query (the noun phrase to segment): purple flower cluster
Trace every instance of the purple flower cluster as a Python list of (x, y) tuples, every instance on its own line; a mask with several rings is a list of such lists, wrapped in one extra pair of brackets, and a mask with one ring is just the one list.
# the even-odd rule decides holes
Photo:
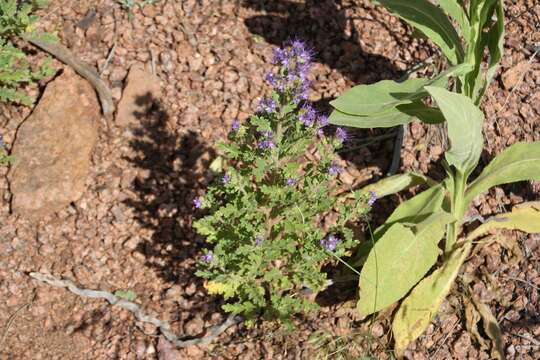
[(273, 133), (270, 131), (266, 131), (261, 133), (263, 137), (263, 139), (258, 143), (258, 147), (263, 150), (271, 149), (275, 148), (275, 144), (273, 140)]
[(308, 99), (309, 83), (307, 76), (312, 66), (313, 54), (312, 50), (303, 42), (299, 40), (292, 40), (287, 43), (285, 48), (279, 48), (274, 50), (274, 55), (272, 63), (281, 67), (281, 71), (277, 74), (273, 73), (266, 74), (265, 79), (276, 91), (283, 93), (288, 92), (292, 95), (293, 101), (296, 104)]
[(333, 176), (335, 176), (342, 172), (343, 170), (343, 168), (338, 165), (336, 161), (331, 161), (330, 165), (328, 169), (328, 173)]
[(239, 123), (238, 119), (234, 119), (231, 126), (231, 130), (235, 132), (240, 128), (240, 121)]
[(367, 203), (370, 207), (371, 206), (376, 202), (377, 198), (377, 194), (373, 191), (369, 191), (370, 196)]
[(264, 98), (259, 102), (258, 109), (259, 112), (274, 113), (277, 109), (277, 104), (273, 99), (269, 98)]
[(202, 207), (202, 200), (199, 198), (197, 198), (193, 200), (193, 204), (196, 209), (201, 209)]
[(331, 251), (335, 250), (337, 246), (341, 241), (337, 236), (331, 234), (325, 238), (320, 241), (320, 245), (324, 248), (329, 251)]
[(201, 256), (201, 261), (206, 262), (204, 263), (209, 263), (213, 261), (214, 259), (214, 255), (212, 251), (210, 249), (205, 255)]

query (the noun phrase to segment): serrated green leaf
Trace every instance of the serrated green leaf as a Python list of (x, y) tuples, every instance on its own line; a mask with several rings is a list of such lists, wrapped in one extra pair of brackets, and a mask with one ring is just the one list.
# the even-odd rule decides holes
[(386, 177), (373, 184), (368, 185), (361, 189), (364, 192), (368, 192), (372, 191), (376, 194), (377, 198), (381, 198), (385, 196), (399, 192), (410, 187), (422, 184), (430, 186), (434, 186), (437, 184), (433, 180), (421, 174), (413, 173), (405, 173)]
[(488, 220), (477, 228), (467, 236), (467, 240), (471, 241), (486, 234), (491, 231), (501, 229), (522, 231), (528, 233), (540, 233), (540, 202), (527, 202), (514, 206), (511, 212), (500, 214)]
[(362, 269), (360, 276), (360, 299), (358, 303), (358, 309), (362, 315), (367, 315), (388, 307), (400, 299), (426, 274), (436, 261), (439, 252), (438, 243), (444, 235), (446, 225), (455, 220), (453, 216), (445, 212), (439, 212), (431, 215), (415, 227), (409, 228), (399, 223), (393, 224), (376, 243), (369, 255)]
[(470, 252), (470, 244), (466, 244), (465, 246), (454, 251), (442, 267), (438, 269), (418, 284), (401, 304), (393, 320), (392, 329), (395, 341), (395, 352), (398, 357), (402, 356), (408, 345), (422, 334), (433, 318), (436, 314), (442, 302), (449, 292), (461, 266)]
[(495, 157), (476, 179), (469, 185), (465, 195), (465, 204), (469, 204), (477, 195), (486, 191), (492, 187), (503, 184), (527, 180), (540, 180), (540, 142), (534, 142), (530, 143), (519, 143), (512, 145)]
[(461, 94), (451, 92), (447, 90), (436, 87), (426, 87), (427, 90), (437, 103), (446, 118), (448, 125), (448, 135), (451, 145), (451, 149), (445, 153), (445, 157), (449, 164), (457, 168), (460, 172), (466, 176), (477, 166), (483, 147), (483, 142), (482, 129), (484, 116), (480, 109), (477, 108), (471, 99)]
[(450, 21), (441, 9), (427, 0), (376, 0), (375, 2), (384, 6), (391, 12), (404, 20), (427, 36), (432, 41), (441, 48), (442, 51), (452, 64), (460, 63), (463, 58), (463, 51), (459, 37)]

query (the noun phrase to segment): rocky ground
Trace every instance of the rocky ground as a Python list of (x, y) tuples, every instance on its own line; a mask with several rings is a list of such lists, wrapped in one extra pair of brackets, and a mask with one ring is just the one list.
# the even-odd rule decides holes
[[(105, 301), (82, 299), (64, 290), (51, 288), (30, 279), (28, 272), (40, 271), (71, 279), (85, 288), (110, 290), (131, 289), (142, 307), (171, 322), (176, 333), (194, 335), (224, 321), (219, 299), (208, 296), (193, 272), (203, 243), (190, 228), (195, 214), (190, 203), (212, 181), (207, 166), (216, 154), (215, 142), (225, 136), (234, 118), (247, 119), (261, 97), (269, 91), (262, 79), (274, 48), (293, 35), (306, 40), (317, 53), (311, 98), (321, 110), (327, 109), (327, 102), (352, 85), (402, 77), (407, 69), (432, 56), (436, 65), (440, 56), (425, 41), (414, 38), (409, 27), (365, 0), (322, 1), (248, 0), (162, 0), (130, 14), (112, 0), (55, 0), (41, 12), (40, 28), (56, 34), (77, 56), (98, 69), (111, 88), (119, 110), (114, 120), (99, 117), (95, 96), (79, 78), (59, 62), (52, 63), (62, 73), (44, 90), (46, 81), (27, 89), (43, 100), (29, 119), (30, 108), (1, 105), (0, 129), (10, 150), (24, 149), (29, 166), (1, 170), (0, 289), (0, 359), (275, 359), (352, 358), (369, 355), (389, 359), (392, 346), (387, 314), (382, 314), (372, 323), (360, 322), (353, 308), (354, 288), (337, 294), (344, 300), (324, 305), (319, 313), (297, 321), (298, 327), (293, 335), (265, 324), (250, 330), (241, 325), (232, 327), (210, 346), (197, 346), (175, 351), (161, 338), (155, 326), (139, 326), (130, 313), (108, 305)], [(407, 354), (412, 359), (490, 359), (490, 346), (481, 322), (470, 310), (474, 304), (460, 300), (459, 293), (467, 293), (489, 306), (502, 328), (507, 356), (511, 359), (540, 359), (540, 237), (509, 233), (501, 241), (480, 245), (467, 263), (454, 292), (443, 305), (440, 315)], [(540, 5), (534, 0), (507, 1), (508, 31), (502, 67), (484, 103), (486, 144), (483, 164), (507, 146), (519, 141), (540, 140)], [(393, 140), (379, 141), (352, 151), (356, 141), (364, 141), (371, 131), (357, 132), (343, 158), (348, 168), (342, 180), (361, 185), (384, 175), (390, 163)], [(438, 130), (414, 124), (408, 128), (402, 154), (402, 167), (441, 176), (436, 164), (444, 145)], [(539, 184), (528, 183), (498, 188), (478, 199), (470, 215), (489, 216), (523, 201), (539, 199)], [(380, 201), (375, 208), (375, 217), (382, 217), (399, 198)], [(83, 94), (84, 102), (73, 101), (74, 92)], [(37, 184), (45, 184), (47, 191), (35, 192)], [(55, 171), (38, 172), (44, 165)], [(34, 60), (41, 61), (45, 55), (37, 53)]]

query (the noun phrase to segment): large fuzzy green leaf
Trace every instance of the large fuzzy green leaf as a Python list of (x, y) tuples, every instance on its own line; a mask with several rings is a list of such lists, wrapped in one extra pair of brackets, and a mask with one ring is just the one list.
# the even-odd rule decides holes
[(391, 12), (406, 21), (425, 35), (437, 45), (438, 45), (452, 64), (456, 64), (461, 62), (463, 58), (463, 51), (459, 37), (450, 21), (441, 9), (427, 0), (376, 0), (375, 2), (384, 6)]
[(482, 128), (484, 116), (481, 110), (477, 108), (471, 99), (461, 94), (451, 92), (445, 89), (434, 87), (426, 87), (426, 89), (435, 100), (439, 106), (444, 115), (448, 125), (448, 134), (451, 145), (451, 149), (445, 153), (445, 157), (449, 164), (454, 166), (462, 173), (467, 175), (476, 167), (483, 148), (483, 143)]
[(470, 34), (470, 25), (468, 17), (464, 9), (457, 0), (438, 0), (439, 6), (457, 22), (460, 28), (461, 33), (464, 39), (468, 41)]
[(439, 109), (429, 107), (420, 102), (415, 103), (399, 105), (385, 112), (376, 115), (360, 116), (347, 114), (334, 109), (329, 118), (330, 123), (339, 126), (346, 126), (360, 128), (387, 128), (409, 123), (415, 118), (417, 118), (424, 123), (433, 124), (444, 122), (444, 118)]
[(373, 184), (364, 187), (362, 190), (366, 192), (373, 191), (376, 195), (378, 199), (388, 195), (396, 193), (413, 186), (424, 184), (431, 186), (433, 186), (437, 184), (431, 179), (421, 174), (413, 173), (405, 173), (386, 177)]
[(484, 54), (484, 50), (487, 44), (484, 34), (484, 28), (493, 14), (495, 2), (500, 0), (471, 0), (470, 9), (470, 24), (471, 24), (468, 42), (469, 46), (465, 62), (475, 65), (473, 71), (464, 76), (464, 89), (466, 94), (474, 98), (475, 89), (478, 88), (478, 84), (483, 82), (483, 74), (481, 74), (481, 66)]
[(533, 142), (531, 143), (518, 143), (511, 146), (506, 149), (492, 160), (489, 165), (485, 167), (480, 176), (469, 185), (465, 195), (466, 204), (468, 204), (478, 195), (497, 185), (527, 180), (540, 180), (540, 142)]
[(489, 63), (482, 80), (475, 83), (475, 93), (476, 103), (479, 104), (487, 89), (491, 83), (504, 53), (504, 37), (505, 33), (504, 26), (504, 0), (498, 0), (496, 7), (496, 22), (487, 33), (481, 35), (486, 39), (482, 40), (486, 43), (489, 50)]
[(370, 115), (382, 113), (401, 104), (409, 104), (418, 99), (426, 95), (422, 93), (423, 87), (428, 84), (428, 79), (409, 79), (402, 82), (398, 82), (391, 80), (383, 80), (370, 85), (358, 85), (346, 91), (336, 99), (330, 102), (333, 107), (343, 113), (353, 115)]
[(401, 304), (394, 318), (392, 329), (395, 341), (395, 352), (398, 357), (402, 356), (408, 345), (422, 334), (433, 318), (436, 314), (442, 302), (449, 292), (461, 266), (470, 252), (470, 243), (454, 251), (442, 267), (438, 269), (418, 284)]
[(453, 221), (453, 216), (445, 212), (439, 212), (431, 215), (415, 227), (410, 228), (400, 223), (393, 224), (380, 239), (376, 242), (363, 267), (360, 276), (360, 299), (358, 303), (358, 309), (362, 315), (367, 315), (388, 307), (403, 297), (426, 274), (436, 261), (439, 251), (437, 244), (442, 238), (445, 232), (445, 225)]
[[(383, 80), (373, 84), (367, 85), (358, 85), (344, 92), (341, 96), (330, 102), (333, 107), (340, 112), (345, 114), (361, 116), (378, 116), (389, 115), (389, 112), (395, 111), (397, 106), (402, 105), (416, 105), (411, 108), (397, 109), (401, 112), (414, 111), (423, 103), (417, 101), (429, 95), (423, 87), (427, 86), (446, 87), (449, 77), (462, 75), (472, 71), (472, 66), (468, 64), (459, 64), (459, 65), (451, 67), (431, 79), (410, 79), (400, 82), (389, 80)], [(410, 116), (416, 116), (413, 112)]]
[(529, 233), (540, 233), (540, 202), (528, 202), (514, 206), (511, 212), (500, 214), (490, 219), (481, 225), (468, 235), (467, 239), (471, 241), (493, 230), (503, 229), (510, 230), (518, 230)]
[(438, 185), (432, 187), (427, 190), (420, 193), (402, 203), (397, 207), (386, 221), (386, 223), (405, 222), (415, 224), (425, 219), (429, 214), (440, 211), (445, 194), (442, 185)]

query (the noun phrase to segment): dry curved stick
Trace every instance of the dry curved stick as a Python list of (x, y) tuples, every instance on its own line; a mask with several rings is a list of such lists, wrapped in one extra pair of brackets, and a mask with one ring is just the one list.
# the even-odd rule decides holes
[(182, 348), (195, 345), (208, 344), (216, 338), (227, 329), (231, 326), (241, 322), (241, 317), (231, 314), (223, 324), (212, 327), (207, 330), (206, 336), (200, 338), (184, 339), (189, 336), (183, 336), (184, 340), (173, 333), (168, 322), (160, 320), (147, 314), (140, 308), (138, 304), (120, 298), (107, 291), (84, 289), (79, 288), (71, 280), (62, 280), (48, 274), (34, 272), (30, 272), (29, 276), (39, 281), (50, 285), (54, 287), (62, 288), (66, 288), (73, 293), (79, 296), (88, 298), (103, 299), (107, 300), (112, 305), (116, 305), (133, 313), (137, 320), (146, 323), (150, 323), (158, 327), (165, 338), (177, 347)]
[(111, 92), (107, 85), (103, 81), (95, 70), (90, 66), (79, 59), (68, 49), (64, 46), (58, 43), (53, 43), (34, 37), (29, 34), (23, 34), (21, 37), (26, 41), (39, 48), (49, 53), (64, 63), (71, 67), (80, 75), (90, 82), (98, 94), (104, 116), (108, 117), (112, 115), (115, 110)]

